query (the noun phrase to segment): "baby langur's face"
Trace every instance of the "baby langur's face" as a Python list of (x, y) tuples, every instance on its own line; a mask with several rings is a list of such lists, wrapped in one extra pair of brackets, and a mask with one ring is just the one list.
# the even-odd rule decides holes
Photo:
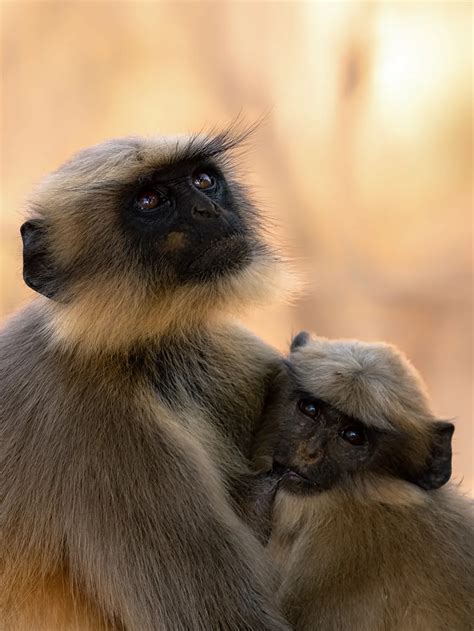
[(292, 384), (296, 387), (292, 388), (286, 403), (280, 403), (277, 422), (279, 423), (280, 431), (274, 454), (274, 469), (283, 475), (281, 486), (292, 493), (310, 494), (329, 489), (335, 484), (356, 471), (367, 468), (373, 458), (375, 437), (373, 432), (359, 421), (342, 413), (324, 401), (298, 389), (297, 384)]
[(450, 423), (436, 419), (432, 414), (418, 374), (396, 349), (383, 343), (366, 343), (348, 340), (311, 339), (307, 333), (301, 332), (293, 340), (268, 411), (272, 427), (269, 452), (273, 455), (273, 473), (280, 475), (283, 488), (295, 493), (313, 494), (349, 481), (356, 474), (371, 474), (394, 477), (416, 485), (425, 490), (437, 489), (449, 480), (451, 473), (451, 442), (454, 426)]

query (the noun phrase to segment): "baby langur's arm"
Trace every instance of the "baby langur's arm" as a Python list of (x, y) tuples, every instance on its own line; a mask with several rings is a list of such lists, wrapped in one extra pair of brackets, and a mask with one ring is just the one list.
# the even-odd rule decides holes
[(232, 495), (241, 517), (249, 526), (264, 546), (268, 541), (271, 533), (273, 505), (278, 486), (282, 478), (282, 474), (273, 470), (262, 473), (250, 473), (240, 479), (232, 491)]
[(253, 470), (240, 477), (234, 483), (231, 494), (240, 516), (251, 528), (263, 544), (267, 543), (271, 535), (273, 505), (278, 486), (283, 477), (284, 472), (275, 470), (273, 460), (274, 451), (279, 439), (281, 429), (279, 420), (280, 416), (279, 403), (282, 397), (286, 400), (286, 394), (289, 383), (287, 371), (283, 363), (276, 372), (270, 385), (261, 425), (255, 436), (252, 447), (251, 460)]

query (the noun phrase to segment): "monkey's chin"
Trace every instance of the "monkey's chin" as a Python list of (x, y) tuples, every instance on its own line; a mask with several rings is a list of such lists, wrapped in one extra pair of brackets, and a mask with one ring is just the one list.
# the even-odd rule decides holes
[(231, 235), (213, 241), (199, 252), (187, 266), (184, 275), (188, 281), (195, 282), (204, 282), (229, 274), (236, 273), (242, 270), (252, 262), (252, 251), (245, 237), (240, 235)]

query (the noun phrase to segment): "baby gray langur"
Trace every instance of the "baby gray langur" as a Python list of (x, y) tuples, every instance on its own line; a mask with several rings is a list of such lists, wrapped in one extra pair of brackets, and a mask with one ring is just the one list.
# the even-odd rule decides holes
[(451, 473), (451, 441), (454, 425), (434, 418), (419, 376), (409, 362), (391, 345), (311, 338), (304, 331), (294, 339), (285, 369), (281, 373), (259, 437), (255, 455), (256, 469), (272, 471), (258, 475), (247, 497), (246, 513), (252, 526), (258, 530), (280, 572), (279, 598), (284, 613), (297, 631), (470, 631), (474, 620), (474, 535), (472, 505), (449, 481)]

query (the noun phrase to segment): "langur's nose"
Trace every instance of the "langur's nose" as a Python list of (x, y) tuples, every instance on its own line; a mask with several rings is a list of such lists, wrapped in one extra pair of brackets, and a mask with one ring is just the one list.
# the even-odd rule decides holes
[(322, 452), (319, 448), (315, 447), (311, 448), (307, 448), (307, 461), (313, 463), (314, 463), (320, 459)]
[(313, 464), (317, 462), (322, 456), (322, 451), (321, 446), (319, 443), (310, 440), (310, 441), (302, 443), (298, 451), (301, 458), (306, 464)]
[(221, 213), (219, 207), (212, 203), (210, 203), (205, 205), (195, 206), (192, 207), (192, 216), (197, 219), (210, 219), (219, 217)]

